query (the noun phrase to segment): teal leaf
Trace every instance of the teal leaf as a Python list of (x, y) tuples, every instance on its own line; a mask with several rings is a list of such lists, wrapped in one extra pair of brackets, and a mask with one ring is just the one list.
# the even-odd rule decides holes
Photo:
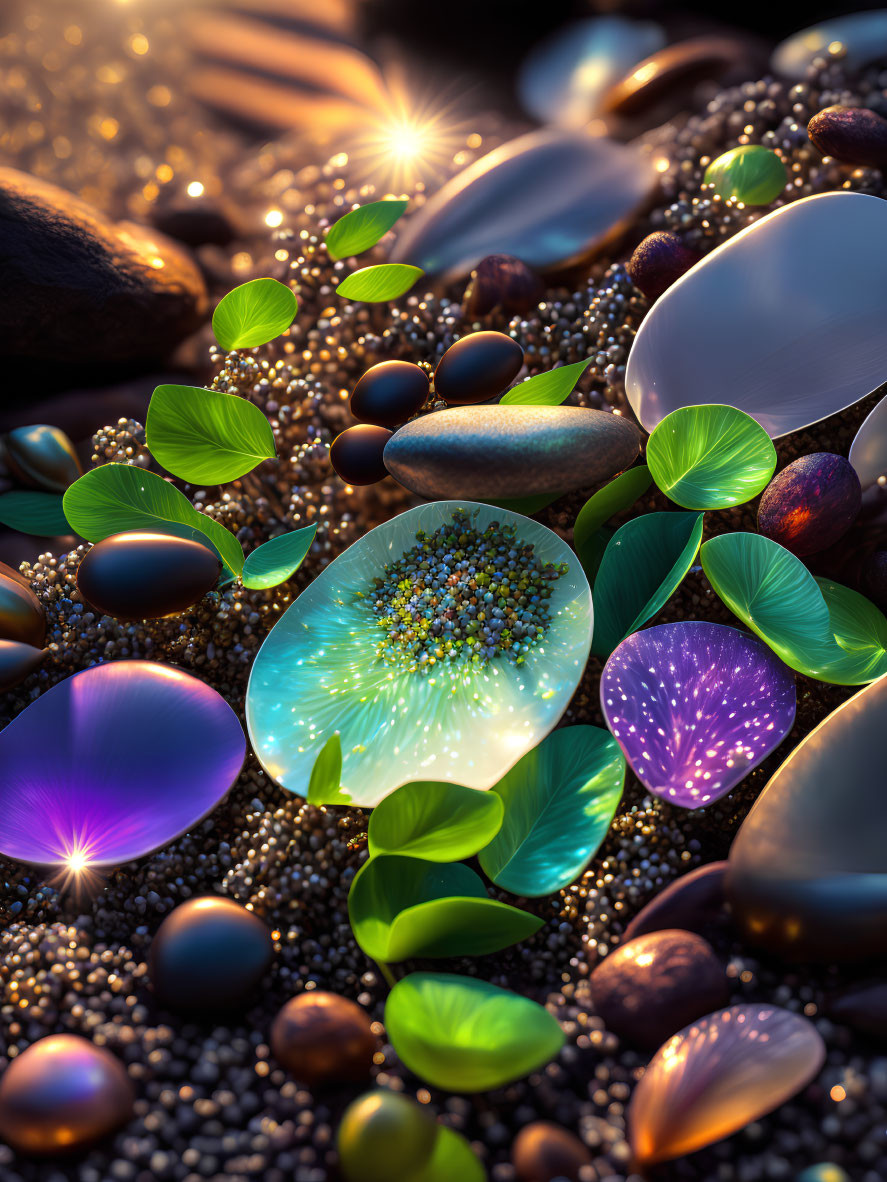
[(666, 416), (654, 429), (647, 443), (646, 460), (653, 478), (663, 493), (683, 508), (699, 510), (727, 508), (747, 502), (756, 496), (766, 487), (774, 472), (777, 458), (773, 443), (764, 428), (753, 418), (733, 406), (714, 404), (682, 407)]
[(451, 974), (422, 972), (410, 974), (395, 984), (388, 997), (384, 1015), (385, 1028), (394, 1049), (406, 1067), (426, 1083), (450, 1092), (473, 1093), (499, 1088), (544, 1066), (560, 1052), (565, 1040), (559, 1024), (547, 1010), (531, 1000), (482, 980)]
[(406, 210), (408, 203), (407, 199), (392, 199), (369, 203), (349, 212), (337, 220), (327, 232), (325, 240), (328, 252), (333, 259), (340, 259), (357, 255), (371, 248), (390, 230)]
[(212, 320), (212, 329), (218, 343), (225, 351), (253, 348), (269, 342), (285, 331), (292, 323), (298, 308), (297, 298), (291, 288), (271, 278), (259, 278), (240, 285), (224, 296), (216, 308)]
[(465, 1137), (446, 1126), (440, 1126), (430, 1159), (420, 1168), (401, 1177), (400, 1182), (486, 1182), (487, 1173)]
[(323, 746), (313, 765), (306, 796), (307, 802), (315, 806), (332, 805), (344, 806), (351, 803), (351, 797), (341, 788), (342, 754), (339, 732), (334, 732)]
[(592, 358), (588, 359), (556, 368), (534, 376), (512, 388), (500, 400), (500, 404), (543, 405), (561, 405), (573, 390), (579, 378), (591, 362)]
[(630, 508), (650, 486), (652, 479), (647, 465), (638, 465), (622, 473), (592, 495), (577, 515), (574, 525), (573, 545), (585, 569), (587, 558), (592, 565), (598, 547), (595, 540), (602, 526), (617, 514)]
[(703, 526), (703, 513), (655, 512), (633, 519), (619, 528), (608, 543), (595, 580), (594, 604), (595, 614), (592, 650), (597, 655), (608, 656), (622, 640), (658, 613), (675, 591), (691, 567), (700, 545)]
[(729, 533), (709, 540), (702, 548), (701, 559), (704, 572), (719, 598), (791, 668), (805, 675), (836, 684), (856, 685), (871, 681), (887, 672), (887, 620), (875, 606), (856, 592), (827, 580), (816, 580), (799, 559), (777, 543), (761, 535), (749, 533)]
[(501, 799), (493, 793), (442, 782), (412, 782), (402, 786), (380, 802), (371, 814), (368, 834), (370, 855), (398, 853), (441, 862), (459, 861), (475, 854), (494, 838), (502, 823), (503, 807)]
[(71, 533), (71, 527), (66, 518), (63, 508), (63, 498), (60, 494), (26, 490), (14, 490), (0, 495), (0, 524), (27, 534), (46, 537), (62, 536)]
[(555, 730), (536, 748), (524, 756), (491, 791), (505, 802), (504, 820), (498, 833), (478, 857), (483, 871), (499, 886), (517, 895), (535, 897), (548, 895), (568, 885), (582, 873), (606, 836), (622, 794), (626, 762), (616, 740), (605, 730), (591, 726), (573, 726)]
[(422, 269), (408, 264), (393, 263), (367, 267), (354, 272), (341, 281), (336, 289), (337, 295), (350, 300), (366, 302), (383, 302), (397, 298), (409, 291), (424, 273)]
[(445, 864), (399, 855), (381, 854), (367, 861), (354, 878), (348, 900), (349, 918), (357, 942), (369, 958), (385, 964), (413, 957), (475, 956), (495, 952), (532, 935), (543, 925), (540, 918), (489, 898), (480, 877), (462, 863)]
[(599, 569), (608, 545), (616, 530), (608, 526), (603, 526), (594, 533), (584, 544), (580, 558), (581, 564), (591, 587), (594, 587)]
[(197, 541), (209, 540), (233, 575), (239, 575), (243, 567), (243, 550), (234, 535), (207, 515), (199, 513), (179, 490), (156, 474), (132, 465), (112, 463), (92, 469), (70, 486), (64, 495), (64, 513), (72, 529), (89, 541), (96, 542), (118, 532), (148, 529), (185, 536), (178, 531), (183, 526), (193, 531)]
[(495, 501), (484, 502), (496, 507), (527, 516), (531, 516), (560, 498), (564, 493), (556, 493), (552, 494), (538, 494), (520, 498), (513, 498)]
[(272, 539), (251, 552), (245, 560), (242, 575), (243, 586), (253, 589), (268, 589), (283, 583), (297, 571), (307, 554), (316, 535), (317, 525), (311, 525)]
[(157, 462), (175, 476), (195, 485), (222, 484), (242, 476), (264, 460), (275, 458), (275, 444), (271, 425), (259, 407), (236, 395), (188, 386), (162, 385), (155, 389), (149, 405), (146, 421), (146, 444)]

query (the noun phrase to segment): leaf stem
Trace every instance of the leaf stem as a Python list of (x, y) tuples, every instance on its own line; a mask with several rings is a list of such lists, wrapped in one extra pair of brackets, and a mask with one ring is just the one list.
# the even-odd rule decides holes
[(393, 989), (397, 982), (397, 980), (390, 968), (386, 963), (379, 961), (378, 962), (374, 962), (384, 978), (390, 989)]

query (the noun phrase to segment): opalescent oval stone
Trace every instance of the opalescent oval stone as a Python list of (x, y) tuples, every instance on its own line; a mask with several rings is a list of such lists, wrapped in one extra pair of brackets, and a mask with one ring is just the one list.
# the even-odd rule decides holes
[(0, 638), (30, 645), (39, 649), (43, 645), (46, 629), (44, 608), (26, 583), (3, 573), (4, 564), (0, 564)]
[(777, 198), (788, 182), (788, 175), (784, 163), (774, 151), (760, 145), (748, 144), (732, 149), (715, 159), (705, 171), (704, 184), (713, 186), (715, 193), (723, 199), (734, 199), (746, 205), (753, 206), (769, 204)]
[(773, 438), (804, 428), (853, 404), (887, 379), (887, 335), (881, 330), (887, 311), (887, 288), (871, 246), (887, 234), (887, 201), (860, 193), (834, 192), (802, 199), (771, 213), (711, 252), (662, 295), (641, 324), (628, 359), (625, 388), (632, 408), (648, 432), (677, 407), (708, 403), (716, 386), (718, 401), (735, 406), (757, 419)]
[(772, 69), (787, 78), (802, 82), (809, 66), (815, 58), (826, 56), (829, 46), (837, 43), (844, 47), (845, 53), (841, 63), (843, 69), (856, 70), (887, 55), (887, 10), (879, 9), (848, 14), (842, 14), (815, 26), (809, 27), (793, 34), (778, 45), (771, 58)]
[(864, 492), (877, 482), (881, 476), (887, 474), (887, 398), (882, 398), (859, 427), (850, 449), (849, 462), (856, 472)]
[(735, 916), (750, 941), (793, 959), (825, 961), (852, 961), (887, 953), (887, 847), (883, 840), (887, 811), (883, 772), (887, 702), (887, 679), (885, 675), (862, 690), (831, 713), (804, 739), (772, 777), (739, 830), (730, 851), (726, 890)]
[(647, 903), (628, 925), (623, 935), (623, 943), (645, 934), (669, 928), (678, 928), (706, 935), (726, 922), (726, 902), (724, 883), (727, 861), (717, 861), (697, 868), (673, 882)]
[(0, 693), (4, 693), (21, 683), (39, 667), (46, 655), (46, 651), (18, 641), (0, 639)]
[(706, 79), (721, 79), (727, 75), (740, 74), (744, 77), (755, 77), (756, 49), (746, 37), (703, 35), (668, 45), (639, 62), (602, 97), (601, 108), (603, 113), (632, 117), (644, 114), (655, 114), (658, 104), (676, 97), (679, 101), (689, 99), (688, 91)]
[(70, 440), (65, 433), (55, 427), (46, 425), (16, 427), (3, 440), (6, 461), (11, 473), (24, 483), (46, 491), (63, 493), (82, 473), (81, 465)]
[(656, 1163), (682, 1157), (727, 1136), (774, 1110), (804, 1087), (819, 1073), (825, 1058), (825, 1044), (811, 1022), (784, 1009), (762, 1004), (743, 1004), (718, 1011), (685, 1028), (662, 1046), (651, 1060), (633, 1094), (628, 1111), (629, 1141), (637, 1164), (644, 1169)]

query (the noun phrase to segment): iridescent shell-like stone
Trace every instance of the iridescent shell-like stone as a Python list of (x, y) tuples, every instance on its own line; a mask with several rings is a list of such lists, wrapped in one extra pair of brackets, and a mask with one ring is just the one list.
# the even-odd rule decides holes
[(8, 576), (4, 572), (5, 564), (0, 563), (0, 638), (17, 641), (38, 648), (42, 648), (46, 633), (45, 613), (42, 605), (25, 582)]
[(705, 935), (725, 924), (727, 919), (724, 883), (728, 862), (716, 861), (699, 867), (674, 881), (647, 903), (628, 925), (623, 935), (623, 943), (639, 936), (668, 928), (678, 928)]
[(82, 473), (81, 465), (71, 442), (65, 433), (55, 427), (46, 425), (16, 427), (3, 440), (3, 454), (10, 473), (23, 483), (47, 491), (63, 493)]
[(887, 398), (882, 398), (861, 424), (850, 448), (849, 461), (859, 478), (863, 494), (863, 511), (882, 513), (887, 496), (878, 482), (887, 475)]
[(522, 1127), (512, 1144), (512, 1160), (518, 1182), (551, 1182), (555, 1179), (578, 1182), (592, 1162), (590, 1151), (575, 1134), (560, 1126), (548, 1121), (535, 1121)]
[(601, 100), (602, 113), (633, 117), (652, 109), (670, 97), (686, 98), (689, 90), (706, 79), (716, 79), (739, 72), (745, 77), (756, 77), (752, 64), (756, 55), (748, 40), (739, 36), (723, 36), (703, 35), (668, 45), (635, 64), (624, 77), (615, 82)]
[(714, 379), (719, 402), (735, 406), (757, 419), (773, 438), (804, 428), (853, 404), (887, 379), (887, 336), (881, 330), (887, 311), (887, 292), (871, 246), (887, 234), (887, 202), (868, 195), (843, 191), (816, 195), (780, 208), (745, 229), (707, 255), (661, 296), (643, 321), (632, 346), (626, 371), (626, 392), (633, 409), (648, 432), (677, 407), (711, 402)]
[(887, 55), (887, 10), (876, 10), (838, 15), (818, 25), (809, 27), (792, 34), (777, 46), (771, 58), (771, 66), (776, 73), (799, 82), (804, 80), (808, 67), (818, 57), (828, 57), (829, 46), (842, 46), (841, 69), (853, 71)]
[(0, 639), (0, 693), (4, 693), (21, 683), (39, 667), (46, 655), (46, 651), (18, 641)]

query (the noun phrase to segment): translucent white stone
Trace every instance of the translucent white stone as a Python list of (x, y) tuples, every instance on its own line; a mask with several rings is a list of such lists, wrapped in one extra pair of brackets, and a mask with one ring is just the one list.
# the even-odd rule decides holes
[(846, 49), (842, 64), (854, 70), (887, 55), (887, 10), (881, 9), (841, 15), (818, 25), (809, 27), (793, 34), (777, 46), (771, 58), (771, 65), (775, 72), (791, 79), (803, 81), (808, 67), (817, 56), (826, 56), (829, 45), (840, 44)]
[(864, 512), (876, 511), (882, 520), (887, 514), (887, 494), (876, 484), (882, 476), (887, 476), (887, 397), (884, 397), (871, 411), (858, 430), (849, 453), (849, 461), (859, 477), (863, 492)]

